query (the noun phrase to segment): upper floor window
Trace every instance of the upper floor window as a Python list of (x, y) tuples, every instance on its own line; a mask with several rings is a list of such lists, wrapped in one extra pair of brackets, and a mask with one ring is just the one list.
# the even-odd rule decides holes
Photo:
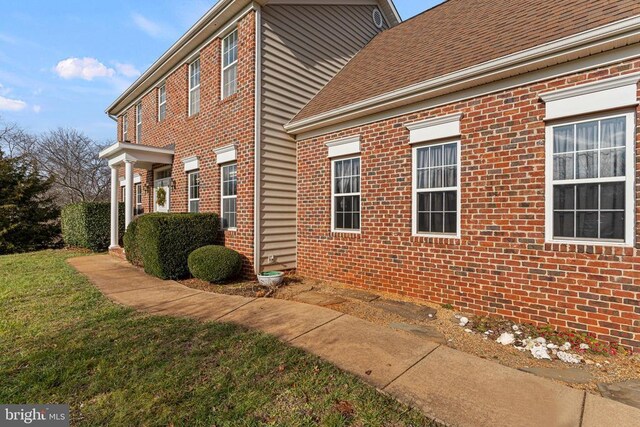
[(199, 194), (199, 187), (200, 183), (199, 176), (199, 171), (195, 171), (188, 174), (188, 211), (194, 213), (199, 212), (199, 203), (200, 199)]
[(141, 143), (142, 135), (142, 103), (140, 100), (136, 106), (136, 143)]
[(143, 201), (142, 184), (137, 182), (134, 186), (135, 204), (135, 209), (134, 214), (137, 215), (141, 215), (143, 212)]
[(125, 113), (122, 118), (122, 136), (121, 141), (123, 142), (127, 141), (128, 125), (128, 115), (129, 114)]
[(158, 121), (162, 121), (165, 119), (166, 115), (166, 86), (167, 85), (163, 84), (158, 88)]
[(547, 234), (553, 240), (612, 242), (632, 244), (633, 240), (633, 223), (634, 201), (633, 178), (634, 168), (633, 139), (635, 134), (634, 113), (628, 113), (554, 124), (547, 127)]
[(236, 29), (234, 31), (224, 38), (222, 44), (222, 97), (223, 99), (233, 94), (237, 91), (237, 73), (238, 51), (238, 33)]
[(360, 211), (361, 213), (360, 180), (361, 175), (360, 168), (360, 156), (355, 158), (332, 160), (332, 231), (347, 231), (356, 232), (360, 230)]
[(201, 60), (197, 59), (189, 65), (189, 116), (196, 114), (200, 112), (200, 61)]
[(221, 193), (222, 197), (222, 225), (224, 229), (235, 229), (237, 226), (237, 163), (222, 166), (222, 189)]
[(460, 147), (459, 142), (447, 142), (413, 147), (413, 181), (414, 185), (413, 204), (413, 233), (418, 234), (457, 235), (459, 228), (459, 169)]

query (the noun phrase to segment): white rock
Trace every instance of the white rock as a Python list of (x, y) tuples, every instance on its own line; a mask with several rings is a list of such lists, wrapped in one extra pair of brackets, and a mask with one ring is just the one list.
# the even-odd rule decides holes
[(567, 342), (566, 342), (561, 346), (560, 345), (559, 350), (567, 352), (565, 351), (567, 351), (571, 349), (571, 343)]
[(516, 331), (515, 334), (518, 335), (522, 335), (522, 332), (520, 331)]
[(581, 363), (581, 357), (573, 354), (562, 351), (558, 351), (557, 353), (557, 357), (562, 361), (566, 363), (578, 364)]
[(514, 325), (516, 324), (512, 325), (512, 329), (515, 331), (518, 331), (519, 329), (518, 325)]
[(547, 348), (552, 349), (558, 349), (559, 347), (555, 344), (552, 343), (548, 343), (547, 346)]
[(534, 358), (539, 359), (546, 359), (551, 360), (551, 358), (549, 354), (548, 353), (547, 348), (541, 345), (534, 345), (530, 350), (530, 351)]
[(590, 348), (588, 344), (584, 343), (581, 343), (579, 347), (580, 349), (584, 350), (588, 350)]
[(474, 332), (470, 329), (468, 328), (467, 327), (464, 331), (468, 333), (472, 333)]
[(539, 337), (535, 339), (535, 342), (539, 344), (545, 345), (546, 343), (546, 339), (542, 337)]
[(501, 344), (504, 345), (510, 345), (514, 343), (515, 342), (515, 338), (513, 334), (505, 332), (500, 335), (500, 336), (496, 341)]
[(462, 316), (458, 314), (456, 314), (454, 316), (456, 319), (460, 319)]
[(467, 317), (460, 317), (459, 321), (460, 319), (459, 325), (462, 326), (466, 326), (468, 324), (469, 320)]

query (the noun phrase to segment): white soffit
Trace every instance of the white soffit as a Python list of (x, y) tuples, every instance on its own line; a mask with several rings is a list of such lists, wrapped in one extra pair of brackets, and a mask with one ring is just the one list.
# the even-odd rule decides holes
[(220, 164), (235, 161), (237, 157), (236, 148), (234, 144), (232, 144), (227, 146), (216, 149), (213, 150), (216, 155), (217, 164)]
[(199, 169), (199, 160), (197, 156), (192, 156), (187, 158), (181, 159), (184, 164), (184, 168), (185, 172), (188, 172)]
[(637, 98), (638, 82), (640, 78), (640, 72), (629, 75), (607, 79), (593, 83), (584, 84), (569, 88), (541, 94), (540, 98), (546, 105), (546, 113), (545, 120), (550, 120), (627, 107), (638, 106)]
[(432, 118), (422, 121), (409, 124), (405, 126), (410, 132), (410, 144), (449, 138), (457, 137), (461, 135), (460, 125), (460, 121), (462, 117), (462, 113), (448, 115)]
[(328, 147), (328, 157), (330, 158), (360, 153), (360, 135), (355, 135), (357, 136), (353, 136), (331, 141), (324, 144)]

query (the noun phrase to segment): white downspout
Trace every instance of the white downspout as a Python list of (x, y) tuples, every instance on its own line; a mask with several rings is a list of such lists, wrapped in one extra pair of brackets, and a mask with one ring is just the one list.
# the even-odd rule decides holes
[(261, 100), (261, 70), (262, 66), (261, 59), (261, 30), (261, 6), (255, 3), (255, 89), (255, 118), (254, 131), (255, 135), (254, 158), (254, 272), (259, 275), (261, 268), (261, 252), (260, 248), (261, 238), (261, 229), (260, 212), (261, 199), (260, 195), (261, 185)]

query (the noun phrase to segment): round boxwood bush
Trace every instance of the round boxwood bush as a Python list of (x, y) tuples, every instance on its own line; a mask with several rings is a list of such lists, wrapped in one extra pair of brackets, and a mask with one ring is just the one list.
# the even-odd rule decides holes
[(242, 267), (242, 256), (237, 252), (224, 246), (212, 245), (201, 247), (191, 252), (188, 258), (188, 264), (189, 270), (193, 277), (209, 282), (218, 283), (232, 279), (240, 274)]

